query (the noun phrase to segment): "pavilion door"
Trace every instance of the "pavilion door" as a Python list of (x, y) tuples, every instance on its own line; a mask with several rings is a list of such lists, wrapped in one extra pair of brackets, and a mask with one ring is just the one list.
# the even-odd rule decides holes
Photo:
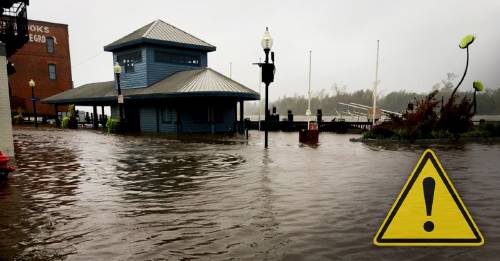
[(133, 132), (140, 132), (140, 112), (138, 107), (134, 106), (128, 106), (130, 107), (126, 107), (125, 114), (127, 125), (127, 127), (128, 131)]

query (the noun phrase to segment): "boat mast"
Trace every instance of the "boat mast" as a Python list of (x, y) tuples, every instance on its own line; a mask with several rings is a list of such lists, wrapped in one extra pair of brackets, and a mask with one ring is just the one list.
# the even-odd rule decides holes
[(308, 93), (308, 107), (306, 111), (306, 112), (308, 123), (309, 124), (311, 112), (311, 60), (312, 52), (310, 49), (309, 54), (309, 77), (308, 81), (309, 86)]
[(378, 75), (379, 57), (379, 40), (377, 40), (377, 49), (376, 66), (375, 79), (373, 91), (373, 97), (372, 116), (372, 126), (376, 125), (375, 124), (376, 111), (377, 95), (377, 86), (379, 82), (378, 81)]

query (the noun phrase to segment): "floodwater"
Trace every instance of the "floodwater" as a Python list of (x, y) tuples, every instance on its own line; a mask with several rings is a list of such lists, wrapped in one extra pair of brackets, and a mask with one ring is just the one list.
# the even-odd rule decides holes
[(262, 135), (251, 131), (248, 143), (207, 137), (178, 140), (174, 137), (153, 137), (147, 136), (121, 137), (85, 130), (76, 131), (16, 129), (15, 144), (19, 170), (10, 176), (8, 182), (0, 187), (0, 256), (5, 259), (36, 260), (200, 260), (491, 260), (500, 256), (500, 144), (484, 144), (476, 143), (432, 146), (484, 236), (487, 243), (481, 247), (375, 247), (371, 242), (373, 237), (424, 149), (418, 145), (368, 145), (349, 141), (354, 135), (321, 134), (319, 147), (298, 146), (298, 133), (270, 133), (270, 150), (263, 150)]

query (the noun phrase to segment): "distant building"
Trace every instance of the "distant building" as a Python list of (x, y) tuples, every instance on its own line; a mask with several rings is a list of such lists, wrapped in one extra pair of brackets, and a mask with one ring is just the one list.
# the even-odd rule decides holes
[[(197, 132), (210, 133), (235, 131), (238, 127), (237, 114), (237, 103), (240, 103), (240, 123), (243, 116), (243, 101), (248, 100), (259, 100), (259, 94), (237, 82), (207, 67), (207, 53), (216, 50), (215, 46), (209, 44), (161, 20), (156, 20), (104, 47), (105, 51), (113, 52), (113, 61), (122, 65), (121, 84), (124, 97), (125, 121), (129, 130), (158, 133), (193, 133)], [(111, 106), (112, 117), (118, 118), (117, 101), (117, 88), (114, 81), (87, 84), (47, 98), (42, 102), (55, 105), (68, 104), (93, 106), (96, 113), (96, 106)]]
[[(31, 96), (31, 89), (28, 84), (29, 80), (32, 79), (36, 82), (35, 92), (35, 96), (40, 100), (62, 92), (72, 88), (72, 82), (71, 67), (68, 34), (68, 25), (41, 21), (28, 20), (29, 41), (8, 59), (14, 66), (16, 73), (9, 75), (9, 94), (12, 113), (16, 113), (18, 109), (22, 110), (24, 115), (29, 115), (33, 112)], [(54, 107), (47, 104), (43, 104), (37, 101), (37, 114), (40, 116), (45, 116), (53, 118), (55, 114)], [(66, 110), (62, 106), (60, 110)]]

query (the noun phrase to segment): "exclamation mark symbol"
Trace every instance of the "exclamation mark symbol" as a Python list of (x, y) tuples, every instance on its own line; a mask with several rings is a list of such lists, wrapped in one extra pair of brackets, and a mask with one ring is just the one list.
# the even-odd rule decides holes
[[(433, 202), (435, 187), (435, 182), (433, 178), (432, 177), (428, 177), (423, 180), (424, 199), (425, 197), (426, 213), (429, 218), (432, 214), (432, 210)], [(428, 221), (424, 223), (423, 227), (425, 231), (430, 232), (434, 230), (434, 224), (432, 221)]]

